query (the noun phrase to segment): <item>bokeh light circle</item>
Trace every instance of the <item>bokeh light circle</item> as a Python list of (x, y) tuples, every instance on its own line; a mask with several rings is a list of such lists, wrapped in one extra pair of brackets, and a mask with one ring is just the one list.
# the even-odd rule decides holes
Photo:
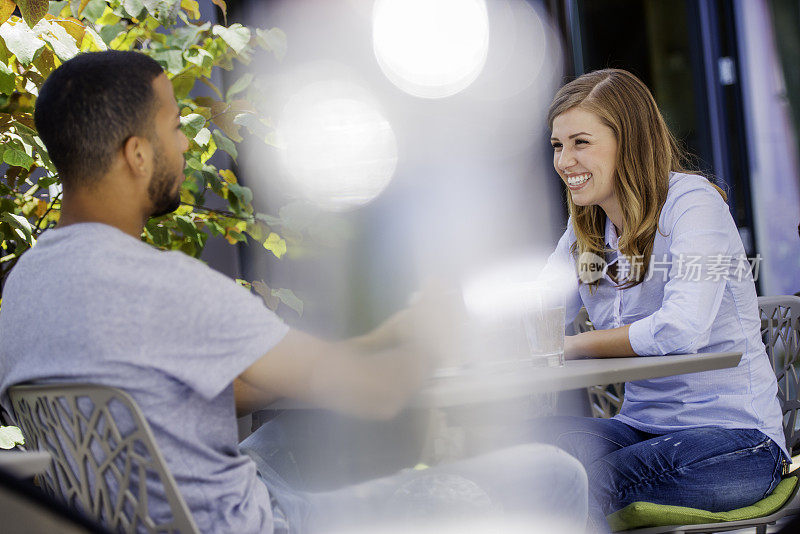
[(313, 83), (298, 91), (287, 103), (279, 120), (278, 129), (284, 149), (284, 166), (290, 182), (294, 189), (307, 199), (322, 208), (331, 211), (347, 211), (369, 203), (381, 193), (392, 179), (397, 163), (397, 145), (393, 128), (364, 90), (349, 83), (326, 81)]
[(373, 10), (373, 44), (375, 56), (382, 71), (393, 84), (412, 95), (425, 98), (440, 98), (454, 95), (469, 86), (480, 74), (486, 61), (489, 45), (489, 23), (486, 5), (483, 0), (376, 0)]

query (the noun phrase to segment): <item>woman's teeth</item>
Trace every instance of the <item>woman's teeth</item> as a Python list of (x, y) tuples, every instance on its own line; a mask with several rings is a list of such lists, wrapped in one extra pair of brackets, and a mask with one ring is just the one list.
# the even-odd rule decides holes
[(569, 185), (580, 185), (587, 181), (591, 177), (591, 173), (585, 173), (583, 174), (567, 177), (567, 181)]

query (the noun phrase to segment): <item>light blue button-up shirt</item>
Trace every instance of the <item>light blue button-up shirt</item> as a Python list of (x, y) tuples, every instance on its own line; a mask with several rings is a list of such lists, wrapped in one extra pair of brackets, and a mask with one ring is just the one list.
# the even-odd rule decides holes
[[(626, 383), (624, 403), (616, 419), (643, 431), (662, 434), (695, 427), (756, 428), (773, 440), (787, 453), (775, 376), (761, 339), (758, 304), (752, 275), (737, 228), (721, 195), (702, 176), (672, 173), (666, 202), (660, 214), (651, 263), (643, 283), (628, 289), (619, 289), (606, 273), (594, 291), (573, 276), (567, 294), (567, 324), (571, 324), (581, 306), (585, 306), (595, 329), (608, 329), (630, 324), (629, 339), (634, 351), (640, 356), (711, 352), (742, 352), (743, 356), (737, 368), (723, 369)], [(569, 251), (576, 238), (570, 221), (545, 269), (552, 272), (570, 264), (577, 274), (576, 260)], [(616, 263), (618, 272), (636, 268), (636, 262), (617, 255), (618, 241), (614, 225), (607, 219), (605, 234), (608, 264)]]

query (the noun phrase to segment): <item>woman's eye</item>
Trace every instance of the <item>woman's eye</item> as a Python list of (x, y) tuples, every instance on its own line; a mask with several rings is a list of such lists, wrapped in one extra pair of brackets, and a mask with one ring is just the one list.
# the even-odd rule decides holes
[(553, 149), (560, 149), (562, 146), (562, 144), (560, 143), (552, 143), (552, 144)]
[(577, 139), (575, 142), (576, 146), (578, 144), (588, 144), (588, 141), (583, 139)]

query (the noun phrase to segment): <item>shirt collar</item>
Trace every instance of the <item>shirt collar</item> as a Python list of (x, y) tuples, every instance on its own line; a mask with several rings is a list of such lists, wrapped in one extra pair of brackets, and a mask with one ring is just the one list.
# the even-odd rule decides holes
[(606, 217), (605, 234), (605, 243), (610, 249), (614, 250), (618, 250), (618, 246), (619, 238), (617, 234), (616, 229), (610, 218)]

